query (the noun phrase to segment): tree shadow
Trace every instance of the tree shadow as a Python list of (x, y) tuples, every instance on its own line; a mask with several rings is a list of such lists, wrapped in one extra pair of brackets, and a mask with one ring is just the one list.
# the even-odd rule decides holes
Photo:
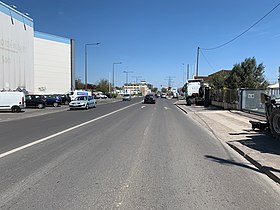
[(228, 165), (229, 166), (233, 165), (245, 168), (261, 173), (264, 173), (258, 169), (247, 165), (242, 163), (235, 162), (234, 160), (230, 160), (217, 157), (209, 155), (205, 155), (203, 156), (210, 160), (217, 163), (224, 165)]

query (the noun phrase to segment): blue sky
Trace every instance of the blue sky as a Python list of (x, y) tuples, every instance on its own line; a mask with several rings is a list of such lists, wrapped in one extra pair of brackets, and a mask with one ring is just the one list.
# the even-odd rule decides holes
[[(84, 80), (84, 49), (86, 43), (102, 42), (97, 46), (89, 46), (88, 51), (88, 83), (95, 83), (101, 79), (112, 78), (112, 62), (122, 62), (122, 65), (115, 65), (115, 85), (122, 85), (125, 81), (125, 75), (122, 71), (133, 71), (129, 76), (129, 81), (135, 81), (137, 76), (158, 87), (168, 85), (168, 76), (172, 77), (172, 85), (178, 87), (183, 86), (185, 67), (190, 63), (190, 76), (195, 73), (197, 47), (208, 48), (215, 47), (230, 40), (248, 28), (279, 3), (279, 0), (268, 0), (264, 1), (256, 0), (191, 0), (68, 0), (2, 0), (5, 4), (16, 5), (18, 11), (28, 14), (34, 21), (34, 27), (37, 31), (75, 39), (76, 43), (76, 77)], [(199, 63), (199, 75), (207, 75), (222, 69), (232, 69), (233, 65), (241, 62), (250, 57), (255, 57), (258, 63), (262, 63), (266, 66), (265, 75), (270, 82), (276, 82), (278, 78), (278, 68), (280, 64), (280, 6), (275, 11), (243, 36), (222, 48), (210, 51), (202, 51)]]

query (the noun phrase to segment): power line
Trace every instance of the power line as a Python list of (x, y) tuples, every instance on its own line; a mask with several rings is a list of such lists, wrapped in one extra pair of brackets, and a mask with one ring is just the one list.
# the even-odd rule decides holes
[(213, 71), (215, 71), (213, 67), (210, 63), (209, 61), (204, 54), (202, 50), (201, 53), (206, 61), (210, 67), (210, 69), (211, 67)]
[(247, 29), (240, 34), (234, 38), (225, 43), (212, 48), (201, 48), (199, 49), (206, 50), (214, 50), (222, 47), (234, 41), (243, 35), (259, 23), (271, 13), (278, 7), (280, 6), (280, 2), (274, 7), (260, 19), (255, 23), (252, 25)]

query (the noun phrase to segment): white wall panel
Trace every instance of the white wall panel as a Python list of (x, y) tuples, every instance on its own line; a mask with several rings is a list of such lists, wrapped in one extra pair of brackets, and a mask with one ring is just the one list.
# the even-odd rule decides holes
[(0, 90), (4, 89), (7, 90), (14, 90), (18, 88), (18, 87), (27, 89), (28, 91), (33, 92), (34, 88), (34, 56), (33, 49), (34, 51), (33, 38), (34, 34), (33, 27), (33, 23), (31, 19), (23, 15), (4, 4), (0, 2), (0, 25), (1, 23), (0, 32)]
[[(71, 46), (70, 41), (65, 43), (63, 42), (50, 40), (43, 38), (39, 38), (35, 36), (34, 41), (34, 69), (35, 93), (63, 93), (67, 92), (71, 90)], [(47, 37), (49, 35), (45, 34), (43, 35)]]

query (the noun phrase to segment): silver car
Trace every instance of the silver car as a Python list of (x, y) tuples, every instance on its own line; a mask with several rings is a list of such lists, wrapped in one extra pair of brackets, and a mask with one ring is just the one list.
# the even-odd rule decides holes
[(79, 96), (77, 97), (69, 103), (69, 106), (70, 110), (77, 109), (83, 109), (96, 108), (96, 100), (92, 97), (94, 96)]
[(131, 101), (131, 95), (129, 94), (124, 94), (122, 100), (125, 101)]

